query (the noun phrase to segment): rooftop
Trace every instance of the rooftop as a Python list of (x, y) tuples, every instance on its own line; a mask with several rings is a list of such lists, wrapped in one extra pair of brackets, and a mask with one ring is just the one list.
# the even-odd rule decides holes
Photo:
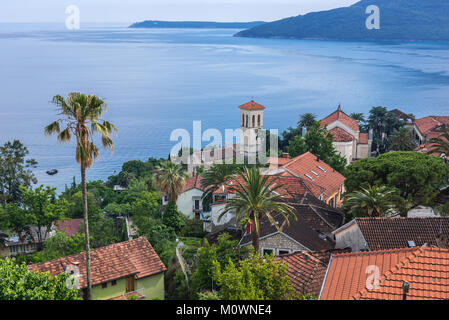
[(252, 100), (251, 101), (246, 103), (239, 106), (240, 109), (249, 110), (264, 110), (265, 108), (264, 106)]
[[(328, 198), (340, 190), (344, 183), (345, 177), (323, 161), (319, 160), (317, 156), (309, 152), (307, 152), (294, 158), (282, 167), (287, 171), (280, 174), (283, 176), (293, 175), (302, 178), (311, 188), (315, 188), (315, 192), (319, 192), (319, 189), (314, 186), (317, 186), (323, 189)], [(320, 195), (314, 194), (318, 197)]]
[(357, 218), (355, 219), (365, 239), (370, 250), (382, 250), (400, 248), (404, 248), (409, 246), (408, 242), (413, 241), (417, 247), (425, 244), (432, 246), (441, 246), (440, 240), (441, 236), (449, 237), (449, 217), (436, 217), (414, 218), (395, 218), (381, 217), (379, 218)]
[[(328, 269), (326, 278), (321, 293), (321, 299), (326, 300), (374, 300), (402, 300), (403, 296), (402, 286), (404, 281), (409, 283), (410, 289), (407, 295), (407, 300), (428, 300), (449, 299), (449, 249), (432, 248), (423, 246), (423, 247), (365, 252), (336, 254), (332, 256)], [(377, 267), (379, 272), (379, 280), (376, 284), (374, 278)]]
[(339, 121), (345, 125), (349, 128), (355, 131), (359, 131), (359, 125), (357, 121), (353, 119), (345, 113), (342, 111), (340, 106), (338, 106), (338, 109), (331, 114), (325, 118), (321, 120), (321, 124), (322, 126), (331, 124), (332, 123), (336, 121)]
[[(139, 238), (91, 250), (91, 273), (92, 285), (97, 285), (106, 282), (130, 276), (134, 276), (138, 279), (142, 278), (165, 271), (166, 268), (146, 238), (142, 237)], [(87, 287), (85, 253), (83, 253), (68, 256), (37, 264), (28, 265), (28, 270), (43, 272), (48, 272), (54, 276), (65, 271), (64, 268), (71, 266), (76, 266), (81, 274), (79, 284), (80, 288)]]

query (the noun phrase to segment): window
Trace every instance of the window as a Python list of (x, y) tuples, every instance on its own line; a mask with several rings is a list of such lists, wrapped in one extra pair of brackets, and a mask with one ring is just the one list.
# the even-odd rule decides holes
[(262, 116), (258, 115), (258, 127), (262, 126), (261, 125), (261, 117)]
[(117, 283), (117, 281), (116, 280), (112, 280), (111, 282), (111, 286), (115, 286)]
[(327, 171), (322, 167), (318, 165), (317, 167), (322, 171), (325, 172)]
[(315, 175), (319, 177), (319, 174), (312, 170), (310, 171)]
[(241, 126), (244, 127), (245, 119), (244, 118), (244, 114), (242, 114), (242, 122)]
[(246, 127), (248, 127), (249, 126), (248, 115), (246, 115)]
[(288, 250), (279, 250), (279, 255), (289, 254), (291, 252)]
[(255, 127), (255, 115), (253, 115), (252, 118), (252, 127)]
[(263, 249), (263, 256), (268, 255), (269, 255), (273, 254), (274, 250), (272, 249)]
[(101, 285), (103, 289), (106, 288), (107, 288), (107, 283), (102, 283)]
[(330, 199), (330, 200), (328, 204), (329, 206), (333, 207), (334, 205), (334, 198)]
[(306, 177), (313, 181), (315, 180), (310, 176), (311, 175), (306, 174), (305, 175)]

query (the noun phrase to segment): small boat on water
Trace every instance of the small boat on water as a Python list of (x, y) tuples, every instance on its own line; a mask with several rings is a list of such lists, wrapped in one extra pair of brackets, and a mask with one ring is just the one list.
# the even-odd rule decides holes
[(58, 170), (54, 169), (50, 170), (45, 172), (49, 175), (54, 175), (58, 173)]

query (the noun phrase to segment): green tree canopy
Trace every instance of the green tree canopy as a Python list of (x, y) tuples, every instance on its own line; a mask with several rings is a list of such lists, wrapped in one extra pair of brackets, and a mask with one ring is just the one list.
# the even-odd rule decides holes
[(216, 259), (214, 262), (214, 277), (219, 287), (220, 298), (224, 300), (275, 300), (292, 299), (294, 292), (290, 279), (287, 275), (287, 266), (280, 261), (276, 261), (274, 255), (267, 255), (262, 258), (259, 254), (253, 253), (249, 259), (241, 260), (238, 266), (230, 259), (224, 268)]
[(69, 289), (66, 283), (69, 275), (65, 273), (53, 277), (48, 273), (41, 273), (29, 271), (24, 263), (20, 264), (14, 263), (12, 259), (7, 258), (6, 260), (0, 260), (0, 300), (82, 300), (78, 295), (78, 289)]
[(305, 137), (298, 135), (293, 138), (289, 143), (287, 150), (291, 157), (295, 157), (308, 151), (316, 155), (319, 155), (324, 162), (328, 164), (333, 168), (341, 173), (343, 172), (346, 164), (346, 159), (339, 154), (332, 145), (333, 139), (332, 135), (327, 133), (327, 128), (319, 126), (321, 122), (315, 121), (310, 130), (306, 133)]
[(347, 167), (345, 173), (346, 178), (345, 185), (347, 192), (358, 191), (360, 187), (377, 186), (386, 186), (397, 189), (400, 196), (404, 199), (411, 200), (416, 205), (431, 205), (442, 188), (449, 184), (449, 166), (444, 163), (443, 159), (415, 152), (390, 152), (375, 158), (369, 158), (356, 161)]
[(397, 129), (390, 137), (389, 140), (389, 146), (390, 150), (395, 151), (413, 151), (417, 146), (417, 144), (414, 139), (412, 134), (409, 130), (404, 127)]
[(370, 111), (369, 117), (367, 123), (368, 127), (373, 130), (373, 137), (372, 150), (376, 151), (380, 154), (390, 151), (389, 138), (394, 132), (398, 130), (405, 125), (404, 121), (400, 120), (392, 113), (388, 112), (387, 108), (379, 106), (380, 107), (373, 107)]
[(214, 289), (213, 281), (214, 283), (213, 274), (213, 265), (214, 261), (217, 261), (223, 269), (230, 260), (234, 263), (238, 262), (241, 255), (244, 255), (248, 250), (244, 248), (240, 249), (237, 240), (230, 240), (230, 235), (227, 233), (223, 233), (219, 235), (215, 244), (210, 245), (206, 238), (202, 247), (198, 249), (198, 259), (190, 279), (191, 285), (191, 292), (195, 295), (202, 291), (212, 290)]
[[(47, 237), (52, 227), (53, 222), (64, 218), (68, 207), (68, 201), (56, 199), (55, 188), (41, 186), (33, 190), (20, 186), (21, 200), (19, 203), (8, 203), (4, 209), (0, 211), (0, 225), (2, 229), (11, 231), (18, 235), (22, 240), (27, 239), (40, 246)], [(32, 232), (31, 226), (35, 227), (37, 232)]]
[(37, 162), (33, 159), (25, 159), (29, 152), (27, 148), (18, 140), (14, 140), (13, 142), (8, 142), (1, 146), (0, 147), (0, 202), (2, 203), (18, 201), (20, 198), (20, 192), (19, 187), (22, 185), (28, 187), (38, 182), (31, 169), (36, 168)]

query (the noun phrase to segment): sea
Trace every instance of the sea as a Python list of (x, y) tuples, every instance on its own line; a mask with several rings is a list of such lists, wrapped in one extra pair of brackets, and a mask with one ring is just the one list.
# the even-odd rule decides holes
[[(59, 117), (56, 107), (50, 102), (56, 94), (65, 96), (74, 91), (97, 95), (105, 100), (108, 108), (103, 118), (115, 124), (119, 135), (114, 136), (115, 148), (113, 155), (102, 149), (100, 158), (87, 172), (89, 180), (105, 180), (110, 176), (119, 172), (123, 163), (129, 160), (145, 160), (151, 157), (166, 158), (178, 141), (172, 134), (175, 129), (182, 129), (193, 134), (193, 121), (201, 121), (202, 133), (208, 129), (216, 129), (224, 135), (225, 129), (237, 129), (240, 125), (240, 114), (238, 106), (253, 99), (265, 106), (264, 128), (282, 131), (297, 124), (300, 114), (312, 111), (319, 119), (333, 112), (339, 104), (346, 113), (363, 112), (366, 116), (372, 106), (384, 106), (389, 109), (398, 108), (417, 117), (432, 115), (449, 115), (449, 42), (375, 42), (234, 38), (237, 29), (129, 29), (126, 24), (82, 24), (80, 30), (68, 30), (62, 24), (0, 24), (0, 145), (18, 138), (29, 149), (28, 157), (38, 160), (38, 166), (34, 171), (39, 184), (54, 186), (60, 191), (75, 179), (80, 182), (79, 166), (75, 160), (74, 143), (58, 144), (55, 137), (44, 136), (44, 127)], [(50, 169), (57, 169), (58, 173), (52, 176), (45, 174)]]

